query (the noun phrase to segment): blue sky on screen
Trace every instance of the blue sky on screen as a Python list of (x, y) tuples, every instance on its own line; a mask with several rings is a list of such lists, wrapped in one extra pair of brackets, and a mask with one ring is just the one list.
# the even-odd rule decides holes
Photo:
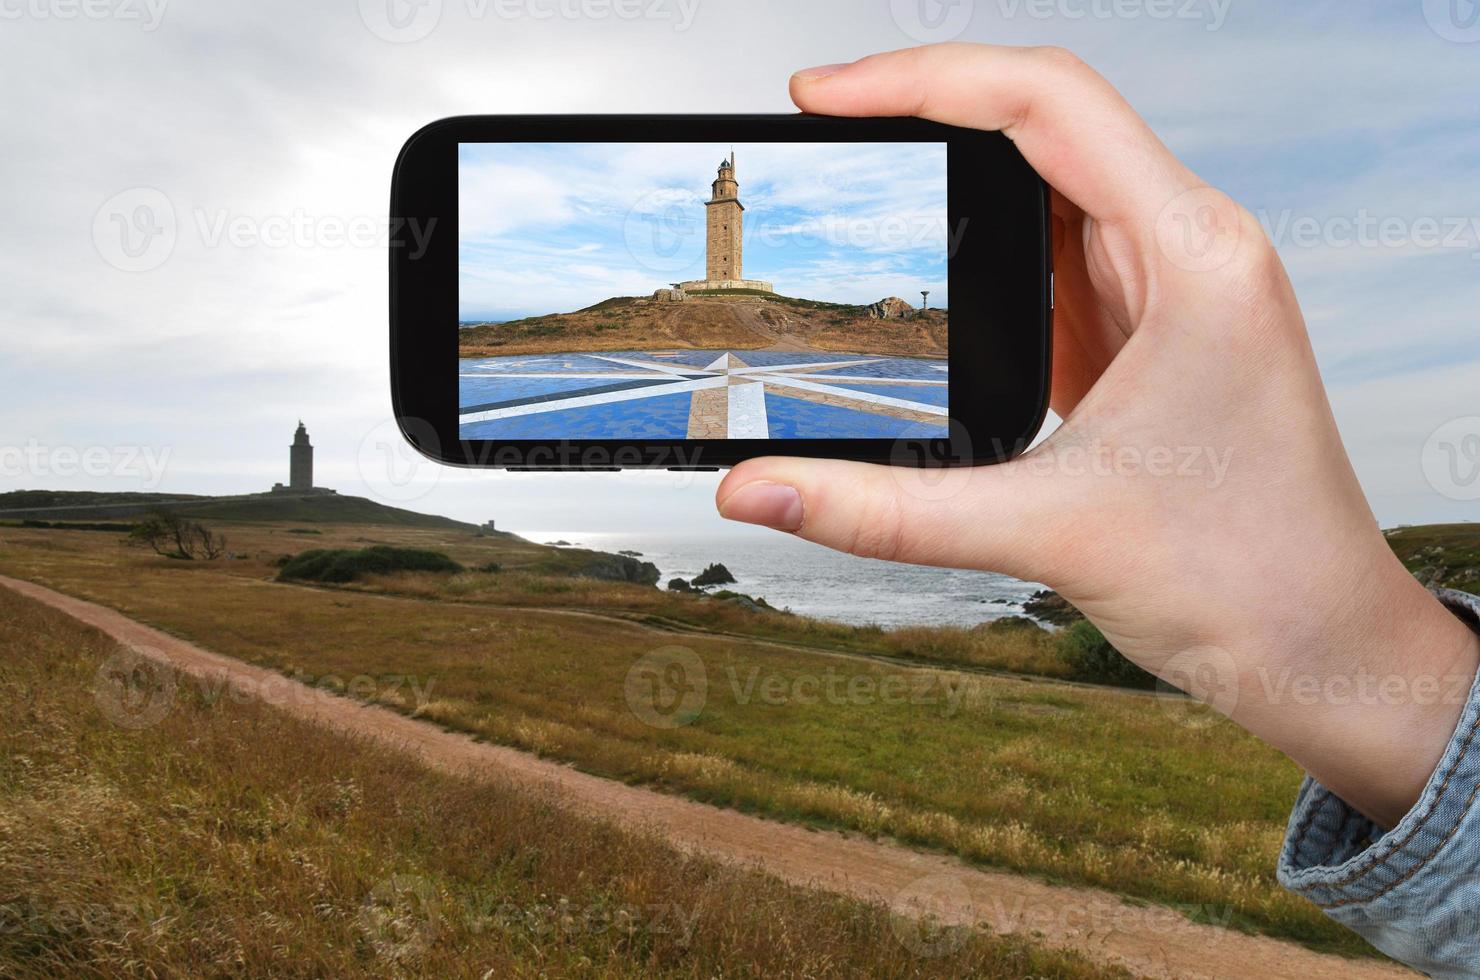
[[(541, 144), (467, 144), (460, 148), (460, 315), (463, 320), (499, 320), (575, 310), (617, 295), (645, 295), (672, 282), (704, 278), (705, 204), (720, 161), (731, 153), (730, 143)], [(745, 206), (744, 276), (769, 281), (784, 295), (835, 302), (870, 303), (893, 294), (918, 302), (920, 290), (930, 290), (932, 306), (948, 305), (946, 147), (942, 143), (745, 143), (734, 145), (741, 203)]]

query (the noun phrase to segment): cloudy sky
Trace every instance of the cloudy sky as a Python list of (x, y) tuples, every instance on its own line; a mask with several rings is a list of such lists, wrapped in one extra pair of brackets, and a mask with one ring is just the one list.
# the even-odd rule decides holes
[(613, 296), (646, 295), (670, 282), (705, 278), (705, 208), (720, 161), (734, 152), (744, 220), (743, 276), (772, 282), (781, 294), (833, 302), (864, 303), (931, 290), (934, 305), (948, 305), (946, 148), (944, 143), (630, 143), (608, 144), (551, 143), (543, 144), (464, 144), (459, 150), (460, 318), (501, 320), (580, 309)]
[(514, 529), (719, 529), (710, 500), (715, 478), (656, 474), (554, 476), (442, 471), (401, 458), (387, 415), (385, 216), (391, 167), (404, 138), (428, 121), (452, 114), (526, 112), (790, 112), (785, 83), (791, 70), (933, 39), (1062, 44), (1073, 48), (1120, 86), (1176, 153), (1264, 218), (1297, 283), (1346, 443), (1383, 523), (1475, 518), (1480, 506), (1424, 465), (1431, 434), (1449, 422), (1445, 444), (1480, 454), (1480, 423), (1452, 421), (1480, 414), (1480, 100), (1480, 29), (1446, 0), (955, 0), (421, 0), (96, 0), (0, 0), (0, 167), (7, 219), (0, 243), (0, 487), (244, 492), (284, 478), (287, 443), (300, 416), (318, 443), (321, 484)]

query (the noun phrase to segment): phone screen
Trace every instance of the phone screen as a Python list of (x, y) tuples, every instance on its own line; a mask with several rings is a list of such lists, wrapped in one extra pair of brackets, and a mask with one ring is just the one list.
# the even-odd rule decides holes
[(949, 422), (949, 257), (964, 228), (949, 227), (946, 142), (624, 143), (458, 143), (458, 433), (464, 440), (934, 439), (947, 437)]

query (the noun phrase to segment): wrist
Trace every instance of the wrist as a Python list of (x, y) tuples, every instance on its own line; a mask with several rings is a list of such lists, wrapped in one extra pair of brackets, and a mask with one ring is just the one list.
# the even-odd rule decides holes
[(1241, 676), (1237, 721), (1293, 758), (1322, 785), (1382, 826), (1391, 827), (1415, 804), (1448, 745), (1466, 705), (1480, 665), (1480, 635), (1413, 579), (1389, 552), (1378, 557), (1365, 575), (1326, 595), (1325, 614), (1308, 618), (1313, 630), (1296, 630), (1285, 638), (1286, 648)]

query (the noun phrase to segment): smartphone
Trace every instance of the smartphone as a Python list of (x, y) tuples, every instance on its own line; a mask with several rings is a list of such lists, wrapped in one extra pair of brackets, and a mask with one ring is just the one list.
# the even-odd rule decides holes
[(525, 470), (716, 469), (762, 454), (838, 458), (913, 466), (971, 465), (1006, 460), (1028, 447), (1048, 410), (1053, 290), (1049, 190), (1006, 137), (912, 118), (721, 116), (477, 116), (435, 121), (408, 139), (395, 166), (391, 192), (390, 319), (392, 399), (401, 431), (420, 452), (445, 464)]

